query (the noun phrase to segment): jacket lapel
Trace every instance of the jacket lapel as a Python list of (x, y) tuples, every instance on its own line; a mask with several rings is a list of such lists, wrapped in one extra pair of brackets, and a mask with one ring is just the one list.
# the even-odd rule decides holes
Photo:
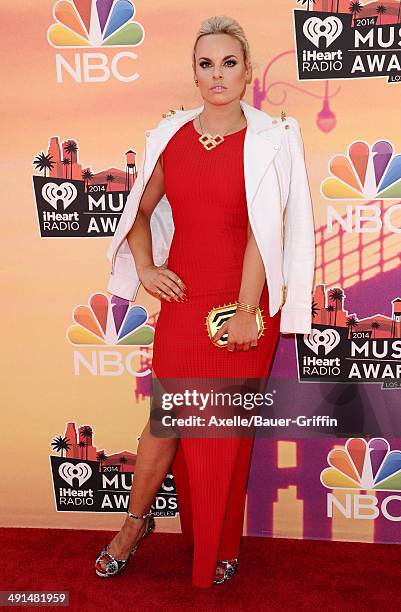
[(252, 205), (260, 183), (270, 164), (273, 160), (277, 152), (272, 141), (262, 133), (258, 133), (252, 130), (247, 130), (244, 142), (244, 174), (246, 195), (249, 208)]
[[(252, 204), (261, 181), (267, 169), (277, 153), (278, 147), (271, 135), (276, 130), (272, 130), (272, 118), (267, 114), (240, 100), (240, 103), (246, 117), (248, 128), (246, 132), (244, 143), (244, 169), (245, 187), (248, 206)], [(173, 135), (177, 132), (180, 127), (197, 116), (203, 110), (204, 105), (185, 111), (178, 111), (174, 114), (167, 117), (167, 121), (155, 128), (147, 131), (147, 143), (144, 170), (145, 175), (153, 170), (152, 166), (156, 161)]]

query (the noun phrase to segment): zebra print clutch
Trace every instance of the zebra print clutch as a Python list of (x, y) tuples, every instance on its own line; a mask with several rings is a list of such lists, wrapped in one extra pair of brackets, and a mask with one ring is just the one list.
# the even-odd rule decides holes
[[(209, 311), (206, 317), (206, 326), (208, 335), (210, 340), (220, 328), (236, 311), (236, 303), (230, 303), (222, 306), (214, 307)], [(256, 318), (258, 329), (258, 338), (263, 335), (265, 326), (261, 309), (258, 307), (256, 314)], [(227, 346), (228, 337), (228, 333), (225, 333), (217, 342), (213, 342), (214, 345), (221, 348)]]

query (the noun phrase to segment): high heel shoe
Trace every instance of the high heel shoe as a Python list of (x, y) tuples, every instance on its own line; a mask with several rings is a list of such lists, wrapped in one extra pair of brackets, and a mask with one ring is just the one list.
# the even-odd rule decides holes
[[(120, 573), (126, 569), (130, 559), (135, 553), (143, 539), (152, 532), (155, 526), (154, 513), (150, 510), (149, 512), (143, 515), (136, 515), (127, 510), (127, 514), (132, 518), (137, 519), (147, 519), (146, 527), (143, 533), (133, 547), (128, 558), (126, 559), (118, 559), (109, 552), (109, 543), (101, 549), (96, 558), (95, 565), (95, 571), (98, 576), (103, 577), (111, 577)], [(105, 567), (101, 566), (101, 561), (107, 562)]]
[(221, 584), (227, 581), (231, 578), (237, 573), (238, 563), (238, 558), (227, 560), (218, 560), (217, 563), (216, 570), (223, 567), (224, 571), (223, 575), (216, 573), (216, 577), (212, 584)]

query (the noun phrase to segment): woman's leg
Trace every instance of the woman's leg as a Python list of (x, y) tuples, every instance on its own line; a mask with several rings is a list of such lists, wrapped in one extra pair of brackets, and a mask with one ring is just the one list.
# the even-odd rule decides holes
[(178, 441), (177, 437), (168, 438), (156, 437), (150, 431), (150, 422), (148, 421), (139, 440), (135, 470), (131, 492), (129, 509), (132, 513), (139, 514), (143, 514), (147, 512), (153, 502), (158, 491), (173, 461), (177, 446)]
[(185, 547), (189, 552), (193, 552), (194, 537), (193, 532), (193, 523), (192, 508), (191, 489), (187, 466), (182, 443), (179, 440), (172, 468), (177, 496), (179, 517)]
[[(147, 513), (156, 496), (168, 470), (172, 463), (176, 450), (178, 438), (163, 438), (153, 436), (150, 431), (150, 425), (149, 420), (141, 435), (138, 446), (137, 459), (130, 497), (129, 509), (133, 514), (142, 515)], [(128, 558), (133, 546), (143, 532), (146, 526), (146, 520), (134, 520), (127, 515), (120, 531), (114, 536), (109, 545), (109, 552), (117, 558)], [(101, 564), (105, 567), (107, 560)]]

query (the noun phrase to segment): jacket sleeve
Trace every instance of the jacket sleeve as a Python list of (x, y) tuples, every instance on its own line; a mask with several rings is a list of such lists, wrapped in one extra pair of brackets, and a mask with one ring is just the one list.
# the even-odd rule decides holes
[(284, 214), (283, 261), (283, 273), (286, 290), (286, 299), (281, 311), (280, 332), (285, 333), (296, 333), (307, 334), (311, 333), (312, 321), (312, 298), (314, 279), (315, 257), (315, 237), (313, 211), (310, 191), (304, 155), (304, 147), (299, 125), (297, 119), (288, 116), (287, 123), (290, 127), (284, 130), (287, 135), (291, 161), (291, 167), (289, 191)]

